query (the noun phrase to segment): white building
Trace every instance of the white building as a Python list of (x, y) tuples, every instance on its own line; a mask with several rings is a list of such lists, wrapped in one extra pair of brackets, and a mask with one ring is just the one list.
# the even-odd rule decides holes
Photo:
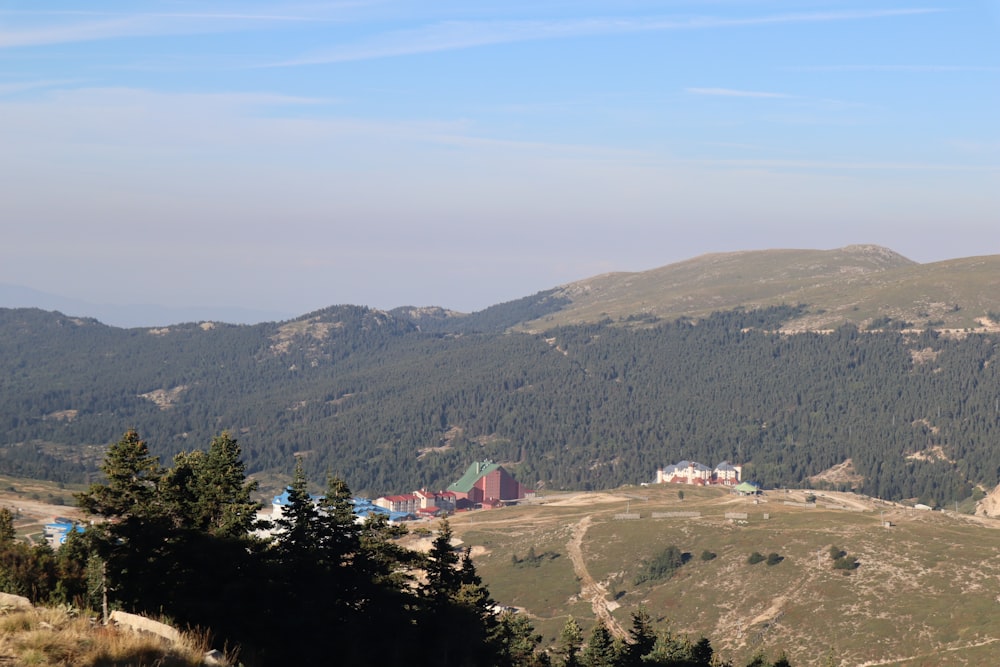
[(657, 483), (675, 483), (698, 484), (706, 484), (710, 483), (712, 475), (712, 470), (706, 466), (697, 462), (685, 460), (657, 471)]
[(733, 485), (738, 484), (741, 480), (742, 466), (730, 464), (728, 461), (724, 461), (715, 468), (713, 475), (713, 481), (717, 484)]
[(698, 462), (685, 460), (678, 463), (657, 470), (656, 483), (673, 483), (707, 485), (715, 484), (730, 485), (738, 484), (741, 480), (742, 466), (730, 464), (727, 460), (720, 463), (714, 470)]

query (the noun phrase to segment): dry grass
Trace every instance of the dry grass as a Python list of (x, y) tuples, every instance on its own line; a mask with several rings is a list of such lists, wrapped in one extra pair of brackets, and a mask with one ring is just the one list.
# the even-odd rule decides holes
[(91, 616), (79, 614), (70, 609), (37, 608), (30, 611), (15, 611), (0, 616), (0, 664), (27, 665), (42, 667), (196, 667), (202, 665), (205, 652), (210, 649), (207, 634), (197, 632), (185, 635), (181, 642), (172, 644), (153, 636), (137, 634), (128, 630), (102, 626)]
[[(627, 628), (631, 611), (645, 607), (659, 624), (695, 638), (704, 634), (723, 655), (742, 665), (760, 648), (785, 649), (794, 665), (975, 665), (1000, 650), (1000, 560), (1000, 521), (950, 513), (918, 511), (849, 494), (821, 492), (816, 508), (801, 507), (806, 492), (769, 492), (759, 505), (716, 489), (685, 488), (685, 500), (678, 500), (676, 487), (665, 485), (600, 495), (618, 502), (592, 503), (582, 494), (546, 498), (546, 504), (456, 515), (451, 526), (467, 545), (487, 547), (475, 564), (497, 601), (522, 608), (548, 643), (554, 641), (570, 613), (586, 627), (595, 619), (593, 596), (586, 595), (591, 579), (603, 591), (609, 612)], [(668, 582), (633, 583), (643, 561), (672, 543), (693, 556)], [(833, 569), (828, 550), (834, 544), (860, 559), (861, 567), (848, 575)], [(513, 568), (511, 555), (524, 556), (528, 549), (560, 554), (536, 568)], [(748, 554), (778, 552), (785, 560), (772, 567), (746, 564)], [(689, 519), (651, 519), (653, 511), (700, 511), (701, 517)], [(579, 546), (573, 543), (573, 529), (589, 516), (588, 529)], [(643, 518), (631, 521), (613, 519), (627, 508)], [(747, 512), (748, 521), (727, 521), (725, 512)], [(586, 576), (572, 563), (570, 547), (576, 548)], [(701, 561), (702, 550), (716, 553), (716, 559)], [(894, 525), (884, 529), (883, 518)]]
[(831, 250), (775, 250), (712, 254), (642, 272), (605, 274), (561, 287), (559, 294), (572, 300), (564, 309), (523, 326), (527, 329), (544, 330), (558, 325), (599, 321), (606, 317), (616, 320), (641, 313), (670, 320), (683, 315), (699, 318), (716, 311), (738, 307), (755, 308), (775, 305), (807, 303), (811, 312), (785, 325), (788, 331), (824, 331), (849, 321), (863, 327), (882, 316), (912, 323), (917, 330), (928, 326), (958, 334), (965, 331), (997, 331), (997, 324), (988, 319), (987, 312), (996, 309), (996, 291), (1000, 284), (1000, 256), (966, 258), (928, 264), (916, 264), (889, 251), (868, 245)]

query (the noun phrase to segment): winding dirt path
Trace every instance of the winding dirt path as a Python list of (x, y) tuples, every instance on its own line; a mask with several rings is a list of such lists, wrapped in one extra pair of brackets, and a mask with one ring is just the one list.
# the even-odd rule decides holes
[(607, 597), (607, 591), (604, 585), (594, 580), (587, 569), (582, 552), (582, 543), (591, 522), (591, 515), (587, 515), (574, 526), (572, 536), (567, 545), (567, 552), (573, 564), (575, 574), (580, 579), (581, 587), (581, 596), (590, 602), (595, 615), (608, 629), (615, 638), (627, 639), (628, 633), (612, 616)]

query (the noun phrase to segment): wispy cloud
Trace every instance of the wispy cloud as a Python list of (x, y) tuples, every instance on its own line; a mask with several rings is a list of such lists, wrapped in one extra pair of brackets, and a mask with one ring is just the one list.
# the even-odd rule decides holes
[(415, 29), (389, 32), (355, 44), (313, 53), (271, 65), (276, 66), (290, 66), (335, 63), (472, 48), (505, 43), (597, 35), (676, 30), (699, 30), (787, 24), (867, 20), (937, 13), (946, 10), (934, 8), (902, 8), (831, 12), (794, 13), (732, 18), (709, 16), (686, 18), (649, 18), (645, 19), (603, 18), (556, 21), (454, 21), (430, 25)]
[(987, 154), (1000, 153), (1000, 141), (966, 140), (953, 140), (946, 143), (952, 148), (962, 153), (978, 155)]
[(198, 18), (228, 20), (296, 21), (314, 20), (314, 17), (299, 15), (262, 14), (246, 13), (176, 12), (152, 12), (134, 13), (107, 11), (85, 10), (16, 11), (9, 10), (0, 10), (0, 15), (35, 16), (57, 16), (66, 17), (71, 16), (133, 18)]
[(957, 65), (832, 65), (830, 66), (796, 66), (783, 68), (787, 71), (810, 72), (901, 72), (924, 73), (969, 72), (985, 72), (989, 73), (1000, 72), (1000, 67)]
[(781, 93), (741, 90), (722, 88), (686, 88), (685, 92), (696, 95), (748, 98), (783, 99), (790, 99), (796, 97), (792, 95)]
[(710, 159), (693, 161), (690, 163), (707, 166), (742, 168), (758, 168), (784, 170), (820, 170), (853, 171), (968, 172), (1000, 173), (1000, 165), (964, 164), (906, 162), (881, 162), (869, 161), (857, 162), (810, 160), (750, 159), (746, 160), (738, 159)]
[(5, 29), (0, 32), (0, 48), (21, 47), (85, 41), (92, 41), (124, 36), (149, 34), (150, 28), (133, 18), (118, 19), (97, 21), (39, 28)]
[(39, 80), (33, 81), (5, 82), (0, 82), (0, 96), (14, 94), (24, 91), (58, 87), (80, 83), (80, 79), (64, 79), (62, 80)]
[(332, 20), (330, 11), (295, 14), (278, 14), (243, 12), (124, 12), (72, 10), (68, 11), (0, 11), (0, 16), (34, 17), (32, 25), (12, 25), (9, 21), (0, 30), (0, 48), (26, 47), (158, 35), (178, 35), (228, 31), (259, 27), (264, 24), (327, 21)]

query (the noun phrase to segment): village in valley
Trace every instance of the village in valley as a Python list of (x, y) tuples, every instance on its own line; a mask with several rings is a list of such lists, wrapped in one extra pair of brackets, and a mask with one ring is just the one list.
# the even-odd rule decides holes
[[(373, 500), (359, 496), (353, 499), (356, 514), (361, 521), (372, 513), (385, 513), (391, 523), (443, 517), (456, 512), (478, 509), (494, 509), (536, 499), (536, 492), (519, 482), (500, 464), (488, 460), (473, 462), (457, 481), (440, 491), (417, 490), (407, 494), (381, 496)], [(713, 469), (698, 462), (685, 460), (656, 470), (656, 484), (681, 484), (726, 487), (741, 495), (756, 495), (761, 489), (756, 485), (742, 480), (742, 466), (724, 461)], [(282, 509), (288, 502), (288, 491), (273, 498), (271, 520), (281, 516)]]
[[(443, 490), (433, 491), (422, 489), (405, 494), (380, 496), (374, 499), (358, 496), (352, 500), (358, 521), (362, 521), (372, 514), (385, 514), (390, 523), (439, 518), (458, 512), (480, 509), (492, 509), (519, 504), (536, 498), (536, 492), (518, 481), (500, 464), (488, 460), (473, 462), (460, 478)], [(698, 462), (685, 460), (657, 470), (654, 483), (725, 487), (740, 495), (755, 495), (761, 491), (757, 485), (742, 480), (742, 466), (724, 461), (713, 469)], [(289, 501), (289, 491), (273, 497), (270, 515), (262, 514), (261, 518), (273, 520), (280, 518)]]

